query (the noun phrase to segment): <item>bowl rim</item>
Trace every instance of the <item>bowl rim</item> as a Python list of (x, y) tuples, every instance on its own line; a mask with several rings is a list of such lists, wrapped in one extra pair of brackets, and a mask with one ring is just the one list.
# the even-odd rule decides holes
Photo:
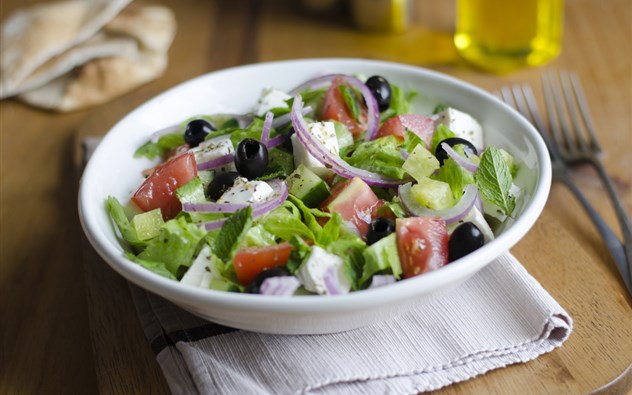
[[(266, 66), (311, 63), (328, 63), (332, 67), (350, 66), (359, 64), (421, 74), (442, 84), (449, 84), (484, 97), (504, 110), (523, 128), (534, 147), (538, 165), (537, 180), (530, 202), (512, 226), (486, 245), (462, 258), (437, 270), (388, 286), (340, 295), (321, 297), (310, 295), (299, 295), (286, 298), (269, 298), (254, 294), (236, 293), (193, 287), (160, 276), (132, 262), (107, 242), (99, 240), (98, 220), (90, 212), (90, 192), (83, 181), (97, 171), (92, 160), (88, 161), (81, 178), (78, 199), (79, 221), (89, 242), (110, 267), (128, 280), (139, 286), (164, 297), (190, 306), (201, 304), (218, 307), (256, 310), (262, 312), (339, 312), (406, 299), (422, 293), (424, 283), (433, 284), (432, 289), (450, 284), (464, 267), (475, 273), (514, 246), (531, 228), (541, 214), (549, 194), (551, 183), (551, 164), (549, 154), (543, 139), (537, 131), (522, 115), (493, 95), (470, 83), (440, 72), (416, 66), (387, 61), (358, 58), (316, 58), (294, 59), (254, 63), (209, 72), (178, 84), (153, 97), (131, 111), (116, 123), (105, 135), (102, 142), (130, 118), (143, 111), (174, 91), (208, 78), (227, 72), (233, 72)], [(95, 156), (104, 144), (100, 144), (95, 151)]]

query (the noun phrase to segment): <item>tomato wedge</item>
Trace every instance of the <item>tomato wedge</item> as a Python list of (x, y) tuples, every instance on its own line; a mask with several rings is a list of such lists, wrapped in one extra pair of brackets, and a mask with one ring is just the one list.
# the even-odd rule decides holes
[(357, 121), (347, 105), (341, 92), (340, 87), (343, 83), (341, 78), (335, 78), (332, 82), (325, 95), (321, 115), (323, 120), (334, 120), (342, 123), (347, 127), (354, 137), (359, 135), (366, 130), (367, 120), (367, 112), (366, 105), (361, 101), (357, 102), (361, 112)]
[(416, 276), (439, 268), (448, 263), (448, 242), (449, 238), (445, 221), (441, 218), (435, 217), (412, 217), (408, 218), (400, 218), (396, 220), (396, 239), (400, 261), (404, 278)]
[(249, 285), (258, 274), (265, 270), (273, 268), (278, 265), (285, 265), (289, 259), (292, 249), (292, 247), (287, 241), (276, 245), (263, 247), (250, 247), (239, 250), (233, 258), (233, 263), (238, 280), (243, 285)]
[(412, 114), (405, 114), (392, 117), (384, 122), (378, 131), (376, 138), (392, 135), (397, 136), (400, 140), (404, 140), (406, 135), (406, 129), (414, 133), (422, 139), (428, 148), (434, 133), (434, 122), (432, 118), (427, 116)]
[(172, 218), (181, 211), (181, 204), (174, 191), (197, 176), (197, 167), (193, 153), (189, 152), (172, 159), (165, 163), (156, 167), (151, 174), (142, 184), (132, 197), (132, 201), (142, 210), (146, 212), (160, 207), (163, 218), (167, 220)]
[(378, 198), (368, 185), (364, 181), (356, 177), (355, 178), (337, 183), (331, 190), (331, 194), (320, 207), (329, 212), (338, 212), (344, 220), (352, 222), (357, 228), (361, 236), (365, 237), (372, 219), (376, 216), (378, 208), (382, 206), (384, 202)]

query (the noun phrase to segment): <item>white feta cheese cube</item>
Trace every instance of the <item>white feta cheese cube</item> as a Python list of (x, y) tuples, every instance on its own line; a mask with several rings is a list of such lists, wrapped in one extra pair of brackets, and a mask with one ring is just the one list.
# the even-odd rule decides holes
[[(196, 162), (198, 164), (214, 160), (226, 155), (235, 153), (235, 149), (229, 135), (221, 136), (203, 142), (199, 145), (191, 149), (195, 156)], [(233, 162), (230, 163), (216, 170), (221, 172), (237, 171)]]
[(292, 97), (285, 92), (272, 88), (264, 88), (256, 105), (255, 112), (258, 116), (262, 116), (274, 108), (288, 108), (286, 101)]
[(181, 283), (203, 288), (210, 288), (210, 285), (213, 278), (212, 264), (209, 259), (210, 253), (210, 248), (207, 244), (200, 252), (180, 281)]
[(343, 260), (338, 255), (332, 254), (317, 246), (314, 246), (308, 259), (302, 264), (297, 273), (298, 278), (306, 290), (323, 295), (342, 294), (350, 292), (351, 285), (344, 272), (343, 267)]
[(245, 178), (239, 176), (235, 181), (234, 185), (225, 191), (216, 203), (244, 204), (251, 204), (264, 201), (265, 200), (274, 194), (274, 190), (264, 181), (249, 181)]
[[(501, 222), (505, 221), (507, 215), (497, 206), (483, 199), (484, 213), (499, 220)], [(509, 195), (514, 197), (517, 201), (521, 193), (521, 189), (513, 182), (512, 185), (508, 191)]]
[[(313, 136), (321, 142), (328, 151), (335, 155), (339, 155), (339, 145), (335, 130), (335, 126), (333, 122), (316, 122), (308, 125), (307, 131)], [(307, 167), (321, 177), (325, 177), (331, 174), (331, 171), (327, 169), (324, 165), (311, 155), (303, 145), (295, 134), (291, 138), (293, 147), (294, 163), (297, 168), (301, 164)]]
[(468, 114), (450, 107), (438, 114), (438, 117), (435, 122), (435, 129), (442, 124), (449, 128), (458, 137), (464, 138), (472, 143), (480, 153), (484, 147), (483, 133), (482, 128), (478, 121)]
[(484, 237), (484, 242), (487, 243), (494, 239), (494, 233), (485, 219), (483, 214), (475, 207), (473, 207), (466, 217), (459, 221), (447, 225), (448, 234), (451, 235), (456, 228), (460, 225), (465, 222), (471, 222), (479, 228), (482, 233)]

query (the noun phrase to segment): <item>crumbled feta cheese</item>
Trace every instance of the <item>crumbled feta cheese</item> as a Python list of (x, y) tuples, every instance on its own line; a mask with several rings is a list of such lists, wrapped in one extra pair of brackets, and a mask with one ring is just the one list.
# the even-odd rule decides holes
[(435, 124), (435, 128), (442, 124), (449, 128), (455, 135), (471, 142), (480, 153), (484, 147), (483, 133), (481, 125), (473, 117), (468, 114), (452, 108), (448, 108), (439, 114)]
[(292, 97), (285, 92), (272, 88), (264, 88), (258, 100), (255, 112), (258, 116), (262, 116), (274, 108), (288, 108), (286, 101)]
[[(195, 156), (196, 163), (200, 164), (206, 162), (217, 159), (223, 156), (234, 153), (235, 149), (229, 135), (225, 135), (204, 141), (198, 146), (191, 149)], [(216, 170), (221, 172), (236, 171), (234, 162), (232, 162)]]
[(180, 281), (181, 283), (203, 288), (210, 288), (210, 285), (213, 278), (212, 264), (209, 258), (211, 251), (209, 246), (205, 245), (184, 275)]
[[(316, 122), (308, 125), (307, 131), (322, 143), (327, 150), (333, 154), (339, 155), (339, 145), (335, 130), (335, 126), (333, 122)], [(330, 172), (324, 165), (311, 155), (295, 134), (291, 138), (293, 147), (294, 163), (297, 168), (301, 163), (321, 177), (329, 176)]]
[(447, 225), (448, 234), (451, 235), (456, 228), (460, 225), (465, 222), (471, 222), (479, 228), (482, 233), (484, 237), (484, 242), (487, 243), (494, 239), (494, 234), (489, 225), (485, 219), (483, 214), (474, 206), (469, 213), (461, 220), (457, 222)]
[[(306, 290), (323, 295), (332, 294), (328, 286), (325, 281), (331, 281), (335, 284), (333, 288), (337, 289), (340, 293), (349, 293), (351, 285), (344, 272), (343, 267), (343, 260), (338, 255), (332, 254), (317, 246), (314, 246), (308, 259), (302, 264), (297, 273), (298, 278)], [(329, 276), (329, 280), (325, 278)]]
[(263, 201), (274, 194), (274, 190), (264, 181), (249, 181), (245, 178), (239, 176), (235, 181), (234, 185), (225, 191), (217, 201), (217, 203), (246, 204), (250, 204)]

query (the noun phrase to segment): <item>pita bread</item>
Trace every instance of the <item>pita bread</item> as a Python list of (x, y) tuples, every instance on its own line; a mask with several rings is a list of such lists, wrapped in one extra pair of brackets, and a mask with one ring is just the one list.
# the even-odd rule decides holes
[(89, 39), (126, 6), (131, 0), (72, 0), (63, 2), (37, 5), (28, 9), (19, 11), (10, 16), (2, 26), (0, 41), (0, 51), (2, 55), (0, 62), (0, 98), (8, 97), (19, 92), (19, 87), (34, 71), (54, 57), (66, 51), (70, 48)]
[[(174, 15), (168, 8), (160, 6), (149, 6), (132, 4), (126, 8), (102, 29), (101, 33), (112, 40), (128, 39), (134, 41), (133, 50), (119, 53), (115, 56), (94, 58), (82, 65), (40, 87), (21, 94), (19, 98), (33, 105), (59, 111), (72, 111), (102, 103), (150, 81), (162, 75), (168, 63), (167, 52), (175, 34), (176, 24)], [(83, 48), (79, 52), (87, 50)]]

